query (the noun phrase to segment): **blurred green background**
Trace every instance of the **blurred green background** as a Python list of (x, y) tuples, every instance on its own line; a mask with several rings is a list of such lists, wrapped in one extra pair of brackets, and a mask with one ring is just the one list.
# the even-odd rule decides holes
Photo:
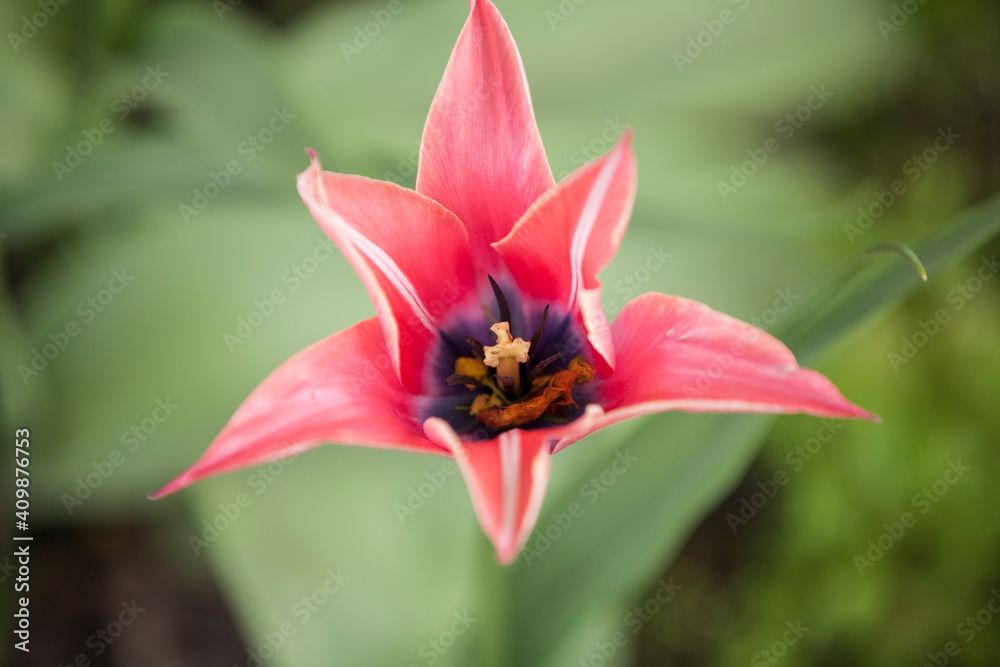
[[(528, 550), (511, 569), (498, 569), (473, 516), (466, 489), (440, 458), (326, 446), (290, 461), (209, 480), (157, 504), (144, 498), (198, 457), (244, 397), (267, 373), (300, 348), (373, 313), (365, 292), (340, 254), (311, 262), (324, 237), (296, 195), (293, 176), (306, 167), (305, 146), (318, 149), (327, 169), (414, 184), (417, 144), (429, 104), (468, 10), (463, 0), (351, 2), (43, 0), (0, 4), (0, 142), (0, 374), (5, 432), (29, 426), (32, 434), (32, 653), (4, 649), (15, 665), (738, 665), (996, 665), (1000, 655), (1000, 590), (1000, 455), (1000, 279), (995, 281), (1000, 180), (1000, 11), (995, 2), (686, 0), (498, 0), (523, 56), (553, 173), (560, 177), (610, 147), (625, 124), (634, 127), (641, 182), (633, 222), (619, 255), (602, 275), (609, 317), (644, 290), (680, 294), (767, 327), (884, 423), (831, 423), (809, 418), (664, 414), (598, 433), (554, 457), (551, 488)], [(927, 284), (898, 256), (856, 261), (865, 249), (885, 241), (913, 245), (929, 267)], [(639, 461), (590, 503), (582, 488), (626, 450)], [(559, 514), (583, 497), (585, 514), (564, 529)], [(801, 319), (769, 311), (781, 299), (795, 303)], [(240, 318), (259, 322), (241, 337)], [(12, 585), (8, 560), (0, 578)]]

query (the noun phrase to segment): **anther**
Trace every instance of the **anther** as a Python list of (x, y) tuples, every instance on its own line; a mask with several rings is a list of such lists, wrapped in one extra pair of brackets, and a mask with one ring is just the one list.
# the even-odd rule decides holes
[(495, 296), (499, 309), (500, 313), (499, 317), (501, 322), (510, 322), (511, 316), (509, 305), (502, 291), (492, 276), (488, 275), (489, 280)]

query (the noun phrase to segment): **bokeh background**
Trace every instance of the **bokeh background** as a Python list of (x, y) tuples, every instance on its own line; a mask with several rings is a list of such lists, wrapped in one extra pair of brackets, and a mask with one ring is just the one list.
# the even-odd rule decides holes
[[(606, 150), (626, 126), (633, 126), (641, 178), (634, 219), (620, 254), (602, 275), (609, 316), (644, 290), (684, 295), (768, 328), (884, 423), (832, 423), (805, 417), (670, 415), (647, 418), (592, 436), (554, 457), (551, 488), (528, 550), (511, 569), (498, 569), (475, 522), (466, 489), (442, 458), (325, 446), (287, 462), (216, 478), (155, 504), (147, 495), (196, 459), (249, 391), (273, 368), (300, 348), (373, 313), (363, 288), (339, 254), (326, 255), (322, 234), (296, 196), (293, 176), (307, 165), (304, 146), (319, 149), (327, 169), (414, 184), (418, 141), (427, 109), (468, 9), (463, 0), (294, 1), (7, 0), (0, 7), (5, 42), (0, 49), (0, 362), (4, 431), (31, 428), (32, 651), (24, 655), (5, 641), (4, 656), (17, 665), (593, 665), (996, 665), (1000, 654), (1000, 578), (1000, 344), (1000, 284), (995, 263), (1000, 199), (1000, 8), (990, 0), (797, 2), (792, 0), (498, 0), (524, 58), (541, 132), (557, 177)], [(913, 247), (929, 269), (927, 284), (900, 255), (863, 255), (887, 241)], [(3, 560), (4, 618), (11, 622), (13, 572)], [(606, 474), (619, 451), (638, 459), (623, 475)], [(576, 500), (586, 511), (568, 526), (560, 515)], [(12, 473), (3, 475), (4, 498), (12, 498)]]

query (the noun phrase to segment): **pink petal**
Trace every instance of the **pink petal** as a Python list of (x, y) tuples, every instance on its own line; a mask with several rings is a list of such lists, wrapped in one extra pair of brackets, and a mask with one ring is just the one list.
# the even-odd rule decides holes
[(427, 437), (440, 445), (448, 448), (456, 461), (469, 489), (476, 515), (483, 530), (495, 546), (498, 560), (503, 566), (511, 563), (519, 553), (536, 522), (543, 502), (549, 476), (550, 458), (550, 446), (545, 431), (512, 429), (504, 432), (495, 440), (471, 442), (463, 442), (446, 421), (435, 417), (425, 420), (424, 427)]
[(631, 131), (626, 131), (616, 147), (603, 156), (582, 167), (544, 194), (517, 223), (507, 236), (492, 245), (503, 258), (513, 277), (524, 292), (541, 300), (560, 303), (580, 313), (591, 344), (610, 369), (615, 367), (614, 349), (601, 301), (601, 286), (597, 276), (616, 253), (626, 230), (632, 212), (637, 182), (636, 162), (631, 147)]
[(553, 180), (536, 124), (522, 62), (508, 28), (495, 6), (487, 0), (474, 0), (471, 4), (471, 13), (459, 37), (430, 109), (423, 133), (416, 187), (417, 191), (436, 200), (455, 213), (466, 224), (479, 269), (483, 271), (493, 270), (496, 260), (488, 245), (504, 236), (535, 200), (553, 185)]
[(341, 250), (361, 278), (374, 303), (391, 361), (403, 386), (415, 393), (421, 392), (423, 362), (445, 318), (473, 292), (474, 284), (467, 234), (458, 218), (435, 201), (391, 183), (322, 171), (317, 155), (311, 151), (311, 166), (297, 177), (299, 192), (316, 220)]
[(805, 413), (819, 416), (879, 420), (876, 416), (849, 402), (826, 377), (814, 371), (800, 368), (790, 350), (774, 337), (751, 325), (715, 311), (696, 301), (649, 292), (628, 303), (611, 326), (618, 362), (614, 374), (602, 381), (599, 387), (607, 414), (597, 420), (597, 428), (640, 415), (664, 411), (778, 413)]
[(402, 389), (390, 365), (383, 337), (376, 319), (371, 318), (331, 336), (305, 349), (281, 365), (251, 393), (198, 462), (151, 497), (160, 498), (204, 478), (284, 458), (330, 441), (374, 447), (382, 447), (448, 455), (447, 451), (425, 438), (410, 413), (410, 395)]

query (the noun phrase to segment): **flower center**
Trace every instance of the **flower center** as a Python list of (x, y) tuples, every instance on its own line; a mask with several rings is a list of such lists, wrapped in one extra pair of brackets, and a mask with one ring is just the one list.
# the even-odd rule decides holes
[(535, 358), (544, 330), (549, 308), (545, 307), (535, 332), (530, 341), (513, 337), (510, 328), (510, 310), (505, 297), (496, 282), (490, 277), (502, 320), (493, 324), (490, 329), (497, 337), (496, 344), (487, 346), (470, 336), (466, 337), (474, 356), (455, 359), (454, 374), (445, 379), (445, 385), (463, 385), (475, 394), (470, 404), (454, 406), (460, 410), (467, 410), (478, 422), (495, 431), (523, 426), (537, 421), (566, 422), (566, 410), (577, 407), (572, 395), (573, 388), (594, 379), (594, 369), (579, 354), (561, 369), (556, 370), (563, 355), (561, 351), (542, 359)]

